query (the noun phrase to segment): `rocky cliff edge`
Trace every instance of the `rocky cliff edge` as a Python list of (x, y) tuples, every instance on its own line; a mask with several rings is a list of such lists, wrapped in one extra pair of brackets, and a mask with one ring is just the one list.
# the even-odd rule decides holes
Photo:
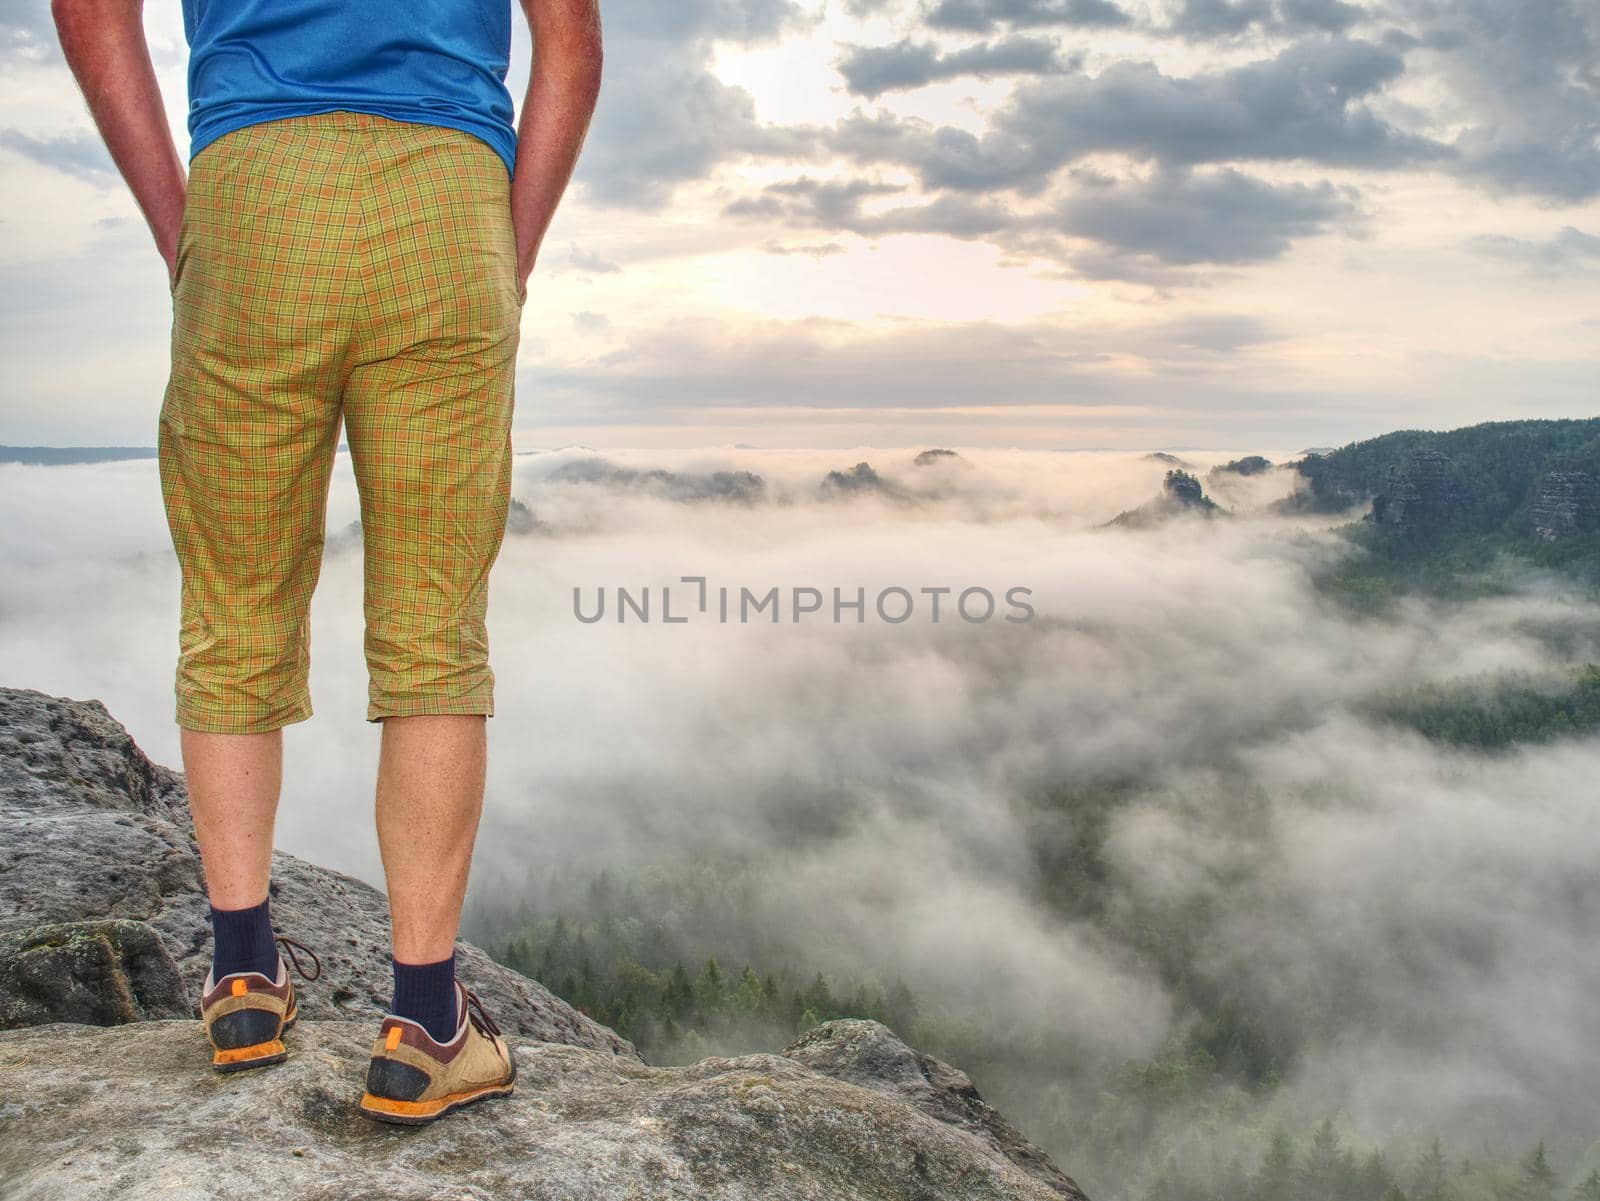
[(367, 884), (281, 853), (275, 856), (274, 917), (321, 955), (324, 975), (304, 989), (288, 1062), (237, 1076), (212, 1073), (194, 998), (210, 957), (203, 879), (181, 775), (151, 763), (101, 704), (0, 687), (0, 1052), (0, 1196), (17, 1201), (260, 1197), (640, 1201), (1083, 1201), (1081, 1190), (986, 1103), (961, 1071), (909, 1047), (880, 1022), (847, 1020), (819, 1024), (779, 1053), (705, 1059), (684, 1067), (651, 1067), (627, 1041), (465, 942), (457, 962), (510, 1036), (519, 1067), (517, 1092), (420, 1129), (379, 1126), (354, 1111), (373, 1031), (389, 997), (386, 899)]

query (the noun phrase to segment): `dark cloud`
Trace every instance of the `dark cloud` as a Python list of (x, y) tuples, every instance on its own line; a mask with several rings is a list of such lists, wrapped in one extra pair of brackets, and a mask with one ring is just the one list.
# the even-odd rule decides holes
[(1021, 256), (1054, 260), (1087, 278), (1113, 278), (1166, 286), (1194, 280), (1175, 268), (1260, 262), (1283, 255), (1295, 239), (1316, 235), (1335, 222), (1357, 215), (1357, 193), (1328, 182), (1273, 184), (1228, 167), (1205, 173), (1178, 168), (1159, 170), (1147, 180), (1094, 180), (1045, 210), (1022, 214), (996, 201), (948, 191), (928, 203), (900, 205), (870, 213), (861, 211), (864, 200), (904, 192), (900, 186), (861, 180), (837, 182), (804, 178), (768, 186), (759, 196), (733, 202), (723, 209), (726, 216), (880, 237), (898, 233), (934, 233), (966, 240), (983, 238)]
[(1367, 12), (1358, 5), (1338, 0), (1281, 0), (1279, 8), (1281, 22), (1288, 28), (1294, 30), (1318, 30), (1329, 33), (1342, 33), (1368, 16)]
[(925, 18), (931, 27), (972, 32), (987, 32), (1001, 26), (1016, 28), (1059, 26), (1093, 29), (1124, 26), (1132, 23), (1132, 18), (1118, 6), (1105, 0), (939, 0)]
[(1400, 8), (1414, 20), (1418, 37), (1439, 81), (1451, 90), (1459, 107), (1450, 122), (1467, 126), (1455, 141), (1460, 175), (1501, 192), (1539, 196), (1558, 203), (1578, 203), (1600, 195), (1600, 7), (1591, 0), (1545, 0), (1539, 3), (1505, 3), (1499, 0), (1398, 0)]
[(1267, 183), (1229, 167), (1205, 174), (1180, 170), (1161, 171), (1146, 181), (1120, 182), (1111, 187), (1080, 190), (1057, 206), (1056, 215), (1061, 231), (1096, 242), (1099, 252), (1125, 256), (1146, 256), (1163, 265), (1232, 264), (1265, 261), (1284, 254), (1293, 240), (1318, 234), (1332, 222), (1356, 213), (1352, 194), (1324, 180), (1315, 185)]
[(724, 208), (725, 215), (740, 217), (780, 218), (795, 224), (860, 231), (865, 222), (859, 212), (861, 202), (870, 197), (897, 193), (904, 190), (901, 186), (857, 179), (842, 182), (824, 181), (804, 177), (797, 180), (775, 183), (765, 188), (761, 197), (752, 202), (735, 201)]
[[(1176, 289), (1197, 283), (1195, 268), (1164, 266), (1148, 255), (1132, 255), (1110, 247), (1090, 246), (1067, 254), (1058, 277), (1078, 281), (1115, 281), (1145, 286), (1164, 296)], [(1044, 251), (1059, 254), (1047, 246)]]
[(1538, 274), (1554, 276), (1600, 272), (1600, 237), (1568, 225), (1548, 238), (1536, 240), (1523, 239), (1505, 235), (1484, 235), (1469, 240), (1468, 247), (1477, 253), (1523, 265)]
[(665, 5), (648, 0), (623, 0), (605, 11), (607, 48), (601, 97), (575, 175), (592, 202), (635, 208), (654, 208), (668, 203), (677, 185), (704, 178), (721, 162), (744, 155), (808, 157), (817, 141), (814, 132), (760, 124), (755, 117), (753, 100), (744, 89), (723, 84), (710, 69), (715, 42), (761, 43), (811, 19), (789, 0), (761, 0), (748, 4), (725, 0), (690, 0)]
[(897, 43), (878, 47), (856, 46), (837, 65), (851, 93), (872, 98), (889, 91), (916, 88), (938, 80), (969, 75), (987, 77), (1010, 74), (1054, 74), (1077, 68), (1083, 58), (1079, 54), (1063, 60), (1055, 42), (1045, 38), (1017, 36), (990, 43), (982, 43), (951, 52), (942, 52), (935, 46), (906, 38)]
[(607, 314), (585, 310), (571, 314), (575, 328), (581, 332), (588, 333), (596, 333), (609, 331), (612, 327), (612, 322)]
[(1182, 0), (1163, 31), (1194, 40), (1226, 39), (1239, 36), (1257, 27), (1276, 32), (1299, 33), (1308, 32), (1343, 33), (1369, 15), (1361, 7), (1339, 0), (1261, 0)]
[(1237, 160), (1314, 162), (1345, 167), (1391, 168), (1447, 157), (1449, 148), (1392, 127), (1364, 103), (1404, 72), (1404, 60), (1392, 51), (1361, 40), (1323, 39), (1296, 43), (1273, 58), (1187, 78), (1167, 76), (1152, 63), (1118, 62), (1093, 77), (1075, 75), (1022, 84), (980, 137), (959, 129), (882, 116), (854, 115), (839, 124), (831, 137), (836, 150), (858, 161), (895, 161), (914, 168), (928, 186), (976, 191), (1008, 186), (1029, 193), (1039, 191), (1059, 167), (1095, 152), (1114, 151), (1172, 166)]
[(870, 237), (909, 232), (936, 233), (967, 239), (996, 234), (1016, 226), (1019, 220), (1002, 204), (949, 193), (924, 204), (901, 205), (872, 215), (861, 212), (862, 202), (873, 197), (905, 192), (903, 186), (863, 180), (827, 181), (803, 178), (769, 185), (759, 196), (735, 201), (724, 207), (724, 215), (737, 218), (776, 221), (797, 227), (844, 231)]
[(847, 247), (837, 242), (829, 242), (817, 244), (789, 246), (770, 241), (761, 248), (768, 253), (781, 256), (796, 255), (804, 255), (818, 259), (844, 253)]
[(1269, 0), (1184, 0), (1172, 21), (1171, 30), (1181, 35), (1198, 38), (1209, 38), (1237, 35), (1254, 25), (1268, 23), (1274, 14)]
[(1134, 346), (1142, 346), (1152, 355), (1171, 353), (1174, 348), (1217, 354), (1228, 354), (1282, 340), (1282, 333), (1262, 319), (1253, 315), (1224, 313), (1195, 313), (1155, 324), (1132, 342)]
[[(736, 413), (754, 405), (776, 421), (785, 410), (877, 413), (888, 409), (973, 420), (985, 428), (1006, 418), (984, 410), (1056, 409), (1062, 405), (1085, 404), (1130, 410), (1115, 422), (1137, 426), (1146, 408), (1203, 413), (1211, 420), (1289, 403), (1281, 396), (1252, 397), (1234, 368), (1240, 353), (1283, 337), (1274, 323), (1253, 313), (1194, 313), (1137, 326), (1085, 322), (1066, 327), (1054, 319), (1009, 323), (984, 320), (916, 323), (877, 333), (827, 319), (762, 323), (733, 330), (712, 319), (678, 319), (651, 329), (631, 329), (617, 352), (576, 367), (535, 364), (525, 371), (530, 389), (546, 399), (549, 413), (581, 425), (600, 417), (617, 424), (716, 419), (718, 409)], [(1130, 360), (1141, 367), (1141, 387), (1130, 391), (1126, 379)]]
[(574, 244), (569, 244), (569, 250), (565, 262), (574, 270), (592, 274), (611, 274), (620, 273), (621, 269), (620, 265), (597, 254), (580, 248)]
[(655, 0), (605, 0), (604, 21), (608, 36), (620, 41), (658, 40), (676, 43), (696, 43), (711, 39), (759, 43), (804, 20), (803, 10), (791, 0), (686, 0), (666, 5)]
[(601, 100), (575, 174), (591, 202), (650, 210), (668, 204), (676, 186), (707, 177), (720, 163), (746, 155), (805, 159), (814, 155), (817, 139), (813, 131), (758, 123), (752, 97), (745, 89), (724, 84), (710, 72), (710, 42), (670, 47), (638, 41), (607, 53)]
[(101, 137), (93, 129), (41, 138), (36, 138), (14, 128), (0, 130), (0, 147), (13, 151), (35, 162), (98, 185), (108, 185), (120, 182), (120, 176)]

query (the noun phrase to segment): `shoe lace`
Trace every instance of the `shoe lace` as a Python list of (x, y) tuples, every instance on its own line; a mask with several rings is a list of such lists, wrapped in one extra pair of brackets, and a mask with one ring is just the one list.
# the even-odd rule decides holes
[[(321, 973), (320, 959), (309, 947), (287, 936), (275, 935), (275, 941), (283, 948), (298, 973), (307, 980), (317, 980)], [(297, 949), (309, 956), (314, 966), (314, 971), (307, 972), (297, 953)]]
[(490, 1036), (500, 1035), (501, 1030), (487, 1012), (477, 994), (463, 984), (462, 989), (465, 995), (468, 1017), (481, 1031)]

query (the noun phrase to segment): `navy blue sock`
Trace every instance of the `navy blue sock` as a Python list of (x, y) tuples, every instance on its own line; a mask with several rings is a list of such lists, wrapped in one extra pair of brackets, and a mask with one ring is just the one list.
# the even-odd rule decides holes
[(450, 957), (437, 963), (416, 965), (402, 963), (393, 959), (394, 986), (391, 1013), (412, 1020), (423, 1026), (436, 1042), (447, 1043), (455, 1036), (458, 1023), (455, 977), (455, 956), (453, 952)]
[(256, 906), (233, 910), (210, 909), (214, 937), (213, 956), (213, 978), (219, 980), (225, 975), (243, 971), (260, 972), (269, 979), (276, 979), (279, 959), (270, 912), (270, 896)]

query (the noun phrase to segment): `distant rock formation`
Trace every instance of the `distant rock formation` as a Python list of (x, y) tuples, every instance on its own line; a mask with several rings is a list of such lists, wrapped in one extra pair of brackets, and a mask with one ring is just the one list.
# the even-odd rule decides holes
[(1145, 528), (1163, 523), (1177, 517), (1190, 514), (1213, 518), (1224, 511), (1206, 496), (1199, 480), (1187, 472), (1175, 468), (1168, 471), (1164, 478), (1162, 495), (1133, 510), (1125, 511), (1107, 523), (1108, 527)]
[(636, 1197), (659, 1201), (899, 1201), (1087, 1201), (1080, 1189), (983, 1099), (962, 1071), (910, 1047), (878, 1021), (838, 1020), (815, 1026), (782, 1051), (653, 1068), (627, 1041), (465, 942), (456, 945), (460, 969), (507, 1032), (518, 1063), (517, 1092), (418, 1131), (381, 1126), (355, 1113), (372, 1037), (389, 995), (387, 903), (370, 886), (287, 855), (274, 855), (273, 905), (280, 926), (318, 951), (324, 973), (298, 990), (301, 1013), (285, 1063), (235, 1078), (213, 1073), (194, 1001), (210, 958), (208, 913), (182, 776), (150, 762), (101, 704), (0, 687), (0, 1015), (0, 1192), (31, 1201), (184, 1201), (198, 1199), (381, 1197), (388, 1201), (507, 1197), (593, 1201)]
[[(509, 502), (506, 529), (507, 534), (513, 536), (524, 536), (552, 533), (551, 527), (537, 517), (529, 506), (519, 499), (512, 497)], [(325, 542), (325, 554), (336, 555), (364, 550), (364, 535), (361, 521), (356, 518), (343, 527), (326, 535)]]
[(1556, 470), (1548, 473), (1540, 479), (1530, 511), (1530, 517), (1535, 535), (1543, 542), (1555, 542), (1565, 537), (1600, 530), (1600, 481), (1591, 472), (1575, 470)]
[(1259, 455), (1251, 455), (1213, 467), (1207, 475), (1213, 477), (1229, 474), (1244, 476), (1251, 476), (1263, 473), (1272, 469), (1274, 465), (1269, 459)]
[(1192, 466), (1188, 461), (1167, 452), (1151, 452), (1142, 457), (1147, 461), (1151, 461), (1163, 463), (1173, 467), (1186, 469)]
[(848, 473), (834, 470), (828, 472), (819, 485), (819, 494), (825, 499), (831, 500), (864, 495), (875, 495), (895, 500), (909, 499), (901, 488), (879, 475), (867, 461), (857, 463)]
[(522, 536), (551, 533), (551, 527), (537, 517), (533, 511), (525, 502), (513, 497), (510, 501), (507, 518), (507, 534)]
[(1424, 449), (1409, 455), (1403, 465), (1393, 465), (1389, 469), (1383, 490), (1373, 498), (1371, 518), (1377, 525), (1393, 528), (1408, 538), (1417, 539), (1462, 516), (1467, 495), (1457, 478), (1451, 458), (1438, 450)]
[(1175, 469), (1167, 473), (1164, 480), (1165, 497), (1183, 508), (1201, 508), (1207, 504), (1201, 483), (1193, 476), (1181, 470)]
[(758, 474), (746, 471), (718, 471), (700, 475), (674, 472), (663, 469), (638, 470), (614, 464), (600, 458), (583, 458), (566, 463), (550, 473), (547, 479), (555, 482), (596, 484), (618, 490), (645, 493), (679, 503), (718, 501), (751, 504), (764, 499), (766, 487), (764, 479)]
[(959, 463), (963, 465), (969, 465), (955, 450), (942, 448), (930, 448), (919, 453), (913, 460), (913, 466), (923, 467), (947, 463)]
[(1336, 514), (1371, 506), (1370, 521), (1417, 542), (1441, 542), (1455, 536), (1492, 535), (1508, 550), (1549, 537), (1536, 531), (1541, 523), (1558, 538), (1584, 533), (1586, 483), (1552, 477), (1571, 471), (1600, 479), (1600, 418), (1582, 419), (1534, 419), (1483, 423), (1446, 431), (1402, 430), (1328, 450), (1313, 450), (1286, 465), (1300, 476), (1300, 488), (1277, 506), (1278, 512)]
[(324, 544), (324, 554), (334, 556), (362, 550), (364, 546), (364, 536), (362, 524), (359, 519), (355, 519), (339, 529), (326, 534)]

